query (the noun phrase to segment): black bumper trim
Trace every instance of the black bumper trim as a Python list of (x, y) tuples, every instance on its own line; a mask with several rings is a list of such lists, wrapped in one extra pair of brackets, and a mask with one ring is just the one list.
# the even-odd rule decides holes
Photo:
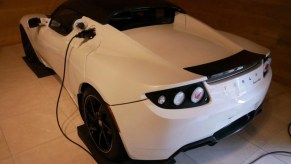
[(213, 135), (215, 139), (219, 140), (227, 136), (235, 133), (241, 129), (253, 119), (257, 114), (261, 112), (261, 105), (259, 108), (249, 113), (238, 119), (231, 124), (223, 128), (218, 131)]
[(262, 105), (261, 105), (255, 110), (254, 110), (247, 114), (241, 117), (235, 121), (216, 132), (211, 136), (203, 139), (186, 145), (181, 148), (172, 155), (169, 159), (171, 159), (175, 157), (179, 152), (184, 152), (188, 150), (196, 148), (207, 145), (211, 146), (215, 145), (218, 141), (225, 137), (235, 133), (242, 129), (245, 126), (258, 114), (262, 111)]

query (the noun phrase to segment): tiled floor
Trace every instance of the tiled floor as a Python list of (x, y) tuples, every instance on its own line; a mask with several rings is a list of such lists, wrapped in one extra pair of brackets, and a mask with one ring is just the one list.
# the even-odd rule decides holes
[[(60, 84), (59, 80), (55, 76), (51, 76), (39, 79), (35, 76), (25, 64), (22, 59), (24, 53), (20, 44), (16, 45), (0, 48), (0, 118), (0, 164), (30, 164), (34, 163), (41, 164), (49, 164), (53, 163), (68, 164), (76, 163), (85, 164), (95, 163), (93, 159), (80, 149), (66, 140), (59, 131), (56, 123), (55, 112), (55, 103)], [(275, 81), (273, 81), (265, 102), (264, 111), (250, 124), (243, 130), (236, 134), (224, 139), (213, 147), (206, 146), (178, 154), (176, 157), (177, 164), (216, 163), (228, 164), (237, 163), (248, 163), (262, 154), (267, 152), (279, 150), (291, 151), (291, 139), (287, 133), (287, 126), (291, 119), (291, 91), (290, 86), (285, 86)], [(83, 124), (76, 107), (65, 91), (61, 99), (60, 112), (61, 124), (67, 134), (76, 141), (82, 144), (76, 133), (76, 126)], [(291, 163), (291, 156), (283, 155), (270, 155), (256, 162), (258, 164)]]

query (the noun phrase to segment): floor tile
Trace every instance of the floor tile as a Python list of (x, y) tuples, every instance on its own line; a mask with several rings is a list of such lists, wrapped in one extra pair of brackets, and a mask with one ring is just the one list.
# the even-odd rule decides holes
[[(52, 105), (48, 103), (47, 105), (47, 109), (34, 110), (21, 115), (18, 115), (4, 120), (0, 122), (1, 127), (5, 136), (7, 143), (13, 155), (34, 147), (45, 142), (47, 142), (57, 137), (62, 136), (57, 126), (56, 121), (55, 111), (51, 109)], [(65, 121), (65, 116), (64, 114), (60, 112), (60, 120), (64, 120), (64, 121), (61, 121), (61, 126), (66, 133), (71, 132), (76, 130), (75, 126), (69, 122)]]
[(20, 58), (24, 56), (25, 54), (21, 43), (13, 45), (2, 47), (0, 47), (0, 54), (6, 54), (11, 56), (12, 55), (18, 58)]
[(0, 159), (0, 164), (15, 164), (14, 160), (11, 156), (11, 158), (4, 159)]
[(24, 87), (32, 82), (35, 82), (37, 79), (36, 75), (35, 75), (25, 66), (22, 67), (10, 69), (0, 69), (0, 73), (1, 75), (0, 79), (1, 89), (9, 88), (10, 89), (14, 87)]
[[(90, 164), (97, 163), (91, 157), (90, 155), (89, 155), (81, 149), (76, 146), (68, 141), (64, 138), (62, 137), (58, 137), (60, 138), (55, 139), (50, 142), (39, 145), (33, 148), (16, 155), (15, 159), (16, 163), (17, 164), (29, 164), (33, 163), (50, 164), (54, 163), (58, 164)], [(76, 133), (73, 138), (71, 134), (70, 136), (74, 140), (76, 141), (78, 137), (77, 138)]]
[(2, 159), (3, 160), (11, 157), (11, 154), (4, 135), (2, 132), (2, 131), (0, 127), (0, 164)]
[(266, 99), (267, 100), (278, 97), (279, 96), (285, 93), (288, 93), (289, 91), (290, 90), (285, 88), (287, 87), (273, 80), (271, 83), (269, 90), (267, 94)]
[[(287, 126), (286, 129), (284, 129), (281, 131), (277, 133), (273, 133), (275, 134), (269, 138), (267, 142), (262, 148), (263, 150), (267, 152), (278, 151), (287, 151), (291, 152), (291, 137), (288, 136), (287, 131)], [(286, 156), (282, 155), (276, 155), (277, 158), (282, 160), (283, 161), (289, 161), (290, 164), (291, 162), (291, 154), (290, 154)]]
[(263, 110), (252, 122), (239, 132), (237, 134), (253, 144), (258, 146), (261, 147), (266, 144), (266, 143), (270, 137), (279, 132), (282, 130), (286, 130), (286, 123), (283, 121), (271, 115), (271, 111), (267, 111)]
[(184, 153), (182, 152), (180, 153), (176, 156), (175, 156), (174, 160), (175, 158), (176, 164), (198, 164)]
[[(261, 157), (263, 155), (267, 153), (268, 152), (266, 152), (262, 150), (259, 150), (255, 152), (252, 156), (245, 160), (242, 164), (249, 164), (254, 162), (254, 164), (286, 164), (285, 162), (280, 159), (277, 158), (276, 155), (268, 155)], [(259, 158), (260, 157), (262, 158)]]
[(26, 85), (23, 87), (19, 87), (15, 86), (14, 90), (10, 88), (4, 89), (3, 93), (1, 93), (0, 102), (0, 120), (2, 120), (9, 117), (27, 112), (37, 108), (40, 109), (44, 108), (44, 104), (46, 104), (49, 100), (50, 102), (50, 98), (43, 89), (39, 86), (38, 82), (34, 82), (32, 81), (31, 83)]
[(79, 109), (78, 108), (75, 103), (74, 103), (72, 99), (68, 99), (60, 101), (59, 110), (63, 112), (67, 117), (68, 121), (69, 121), (77, 127), (84, 124), (84, 123), (80, 115)]
[(0, 70), (5, 69), (12, 69), (22, 67), (22, 63), (23, 63), (22, 57), (24, 56), (24, 53), (20, 45), (14, 45), (12, 46), (4, 47), (0, 47)]
[(275, 118), (279, 119), (280, 120), (286, 122), (284, 123), (289, 123), (291, 120), (291, 101), (291, 91), (287, 93), (283, 93), (275, 97), (274, 97), (265, 104), (264, 108), (267, 110), (268, 110), (268, 114), (269, 114)]
[(255, 146), (247, 142), (247, 141), (236, 135), (231, 136), (223, 139), (215, 145), (213, 146), (206, 146), (195, 149), (185, 152), (189, 157), (198, 163), (207, 163), (211, 164), (222, 163), (240, 163), (242, 162), (248, 157), (258, 150), (258, 147)]
[[(45, 77), (38, 80), (43, 88), (51, 98), (54, 102), (56, 102), (58, 97), (59, 92), (61, 84), (60, 78), (56, 75), (52, 75), (52, 76)], [(66, 89), (64, 89), (63, 88), (62, 93), (60, 100), (62, 100), (71, 99), (71, 98)]]
[(0, 89), (7, 88), (12, 89), (10, 88), (19, 87), (25, 87), (25, 86), (30, 84), (30, 82), (34, 82), (37, 80), (37, 76), (33, 74), (33, 73), (21, 58), (15, 58), (9, 57), (13, 59), (1, 59), (2, 55), (3, 57), (5, 55), (0, 54)]

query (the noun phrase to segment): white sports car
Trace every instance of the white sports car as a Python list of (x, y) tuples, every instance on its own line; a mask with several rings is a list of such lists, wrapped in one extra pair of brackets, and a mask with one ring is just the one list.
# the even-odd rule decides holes
[(68, 46), (65, 87), (74, 101), (79, 107), (81, 115), (87, 127), (95, 147), (103, 156), (113, 160), (121, 160), (126, 152), (131, 159), (150, 160), (162, 160), (173, 156), (178, 152), (207, 144), (212, 145), (222, 138), (239, 130), (251, 120), (261, 110), (261, 106), (269, 87), (272, 78), (271, 61), (269, 50), (255, 43), (241, 37), (225, 32), (216, 30), (188, 15), (180, 8), (166, 1), (160, 0), (67, 0), (49, 16), (38, 14), (25, 15), (20, 22), (20, 29), (26, 56), (33, 62), (41, 61), (46, 67), (52, 68), (59, 76), (63, 75), (65, 55)]

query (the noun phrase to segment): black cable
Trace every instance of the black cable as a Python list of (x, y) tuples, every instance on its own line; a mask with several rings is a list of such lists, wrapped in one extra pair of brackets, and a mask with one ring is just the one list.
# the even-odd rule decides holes
[[(264, 154), (260, 156), (254, 160), (249, 163), (252, 164), (262, 158), (268, 155), (275, 154), (291, 154), (291, 152), (285, 151), (275, 151), (271, 152)], [(291, 121), (288, 126), (288, 130), (287, 128), (289, 136), (291, 137), (291, 129), (290, 131), (291, 127)]]
[(252, 164), (262, 158), (268, 155), (275, 154), (291, 154), (291, 152), (285, 151), (275, 151), (271, 152), (264, 154), (260, 156), (254, 160), (249, 163)]
[(93, 155), (86, 149), (82, 146), (71, 139), (66, 135), (60, 125), (59, 118), (59, 113), (58, 115), (59, 108), (59, 104), (60, 98), (64, 84), (65, 79), (66, 69), (67, 58), (68, 52), (70, 45), (74, 38), (79, 37), (77, 36), (81, 33), (78, 34), (71, 38), (71, 39), (68, 44), (65, 55), (64, 64), (63, 74), (61, 86), (58, 97), (56, 105), (56, 113), (57, 123), (60, 130), (64, 137), (68, 140), (82, 149), (86, 152), (94, 159), (95, 159)]

